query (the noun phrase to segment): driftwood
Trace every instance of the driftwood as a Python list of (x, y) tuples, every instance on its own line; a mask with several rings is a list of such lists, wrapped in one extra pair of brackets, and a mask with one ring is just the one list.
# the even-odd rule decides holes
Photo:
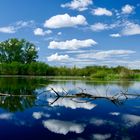
[(22, 95), (18, 94), (20, 95), (14, 94), (12, 94), (0, 93), (0, 96), (4, 96), (15, 97), (34, 97), (34, 95)]
[[(109, 96), (107, 95), (108, 91), (108, 87), (106, 90), (106, 92), (105, 96), (94, 95), (87, 92), (86, 91), (85, 89), (81, 89), (81, 92), (76, 93), (72, 94), (69, 94), (66, 90), (62, 88), (63, 92), (61, 93), (60, 93), (53, 88), (50, 88), (49, 92), (50, 91), (53, 91), (55, 93), (55, 97), (53, 102), (49, 103), (49, 105), (53, 105), (59, 98), (68, 98), (73, 101), (79, 103), (83, 103), (90, 102), (97, 99), (105, 99), (110, 101), (114, 104), (117, 105), (121, 105), (128, 99), (132, 97), (135, 98), (139, 98), (140, 96), (140, 94), (135, 93), (135, 94), (128, 93), (128, 90), (122, 91), (121, 90), (117, 93), (111, 96)], [(36, 94), (29, 95), (25, 94), (25, 95), (18, 94), (14, 94), (0, 93), (0, 96), (15, 97), (32, 97), (30, 98), (37, 96), (43, 95), (45, 93), (49, 91), (43, 91), (44, 92), (39, 93), (35, 95)], [(78, 98), (82, 100), (83, 101), (78, 101), (75, 99), (79, 99)], [(96, 89), (97, 93), (99, 92)], [(42, 101), (39, 99), (38, 99), (38, 100)]]
[(92, 101), (96, 99), (105, 99), (111, 101), (113, 104), (118, 105), (122, 105), (124, 102), (125, 101), (131, 97), (138, 98), (140, 97), (140, 94), (134, 94), (128, 93), (128, 90), (124, 91), (120, 91), (120, 92), (112, 96), (107, 96), (107, 94), (108, 88), (106, 91), (106, 95), (104, 96), (100, 96), (89, 94), (91, 93), (84, 92), (84, 90), (80, 88), (81, 90), (81, 92), (73, 94), (70, 95), (70, 94), (63, 89), (63, 94), (61, 94), (58, 92), (53, 88), (50, 89), (55, 93), (56, 97), (53, 102), (50, 103), (50, 105), (52, 105), (60, 98), (69, 98), (74, 101), (78, 103), (78, 102), (81, 103), (83, 102), (80, 102), (75, 100), (73, 100), (78, 98), (81, 99), (88, 99), (82, 103), (88, 102)]

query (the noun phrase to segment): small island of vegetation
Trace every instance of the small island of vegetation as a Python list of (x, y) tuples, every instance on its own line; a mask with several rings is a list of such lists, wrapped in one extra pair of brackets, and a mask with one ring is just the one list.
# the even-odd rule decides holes
[(0, 75), (18, 75), (37, 76), (73, 76), (78, 77), (76, 76), (82, 77), (86, 77), (90, 79), (97, 79), (99, 78), (105, 80), (119, 80), (123, 79), (138, 80), (140, 79), (140, 70), (136, 69), (130, 69), (123, 66), (112, 67), (102, 66), (87, 66), (83, 68), (79, 68), (75, 66), (70, 68), (63, 66), (59, 67), (51, 66), (45, 63), (37, 61), (38, 56), (37, 53), (38, 53), (35, 45), (23, 39), (20, 40), (15, 38), (13, 38), (2, 42), (0, 42)]

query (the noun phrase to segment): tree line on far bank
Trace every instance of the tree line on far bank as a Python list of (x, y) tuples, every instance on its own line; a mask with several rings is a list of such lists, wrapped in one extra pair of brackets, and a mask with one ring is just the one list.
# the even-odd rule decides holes
[(89, 66), (82, 68), (75, 67), (69, 68), (64, 66), (62, 67), (52, 67), (45, 63), (36, 61), (37, 57), (38, 57), (36, 47), (35, 45), (22, 39), (20, 40), (13, 38), (0, 43), (0, 75), (26, 75), (45, 76), (82, 76), (90, 78), (90, 79), (99, 78), (107, 80), (124, 79), (140, 79), (140, 70), (131, 70), (125, 67), (121, 66), (116, 67), (98, 66)]

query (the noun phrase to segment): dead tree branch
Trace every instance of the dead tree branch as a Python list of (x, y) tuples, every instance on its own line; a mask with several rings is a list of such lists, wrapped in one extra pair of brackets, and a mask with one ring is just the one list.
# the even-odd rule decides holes
[[(54, 93), (55, 93), (57, 98), (50, 104), (54, 104), (59, 98), (69, 98), (73, 101), (77, 102), (78, 103), (83, 103), (95, 100), (96, 99), (105, 99), (111, 101), (113, 104), (118, 105), (122, 105), (124, 101), (130, 98), (130, 95), (132, 98), (132, 96), (136, 98), (139, 97), (140, 97), (140, 94), (132, 94), (128, 93), (128, 90), (124, 91), (121, 90), (121, 91), (112, 96), (107, 96), (107, 92), (109, 89), (107, 88), (106, 92), (106, 96), (99, 96), (90, 94), (86, 92), (83, 92), (87, 90), (80, 88), (78, 88), (82, 91), (81, 92), (69, 95), (68, 96), (68, 92), (66, 92), (63, 88), (63, 92), (64, 90), (66, 94), (64, 95), (62, 95), (55, 90), (56, 89), (51, 88)], [(82, 102), (80, 102), (73, 99), (77, 99), (78, 98), (83, 99), (87, 99), (86, 101)]]

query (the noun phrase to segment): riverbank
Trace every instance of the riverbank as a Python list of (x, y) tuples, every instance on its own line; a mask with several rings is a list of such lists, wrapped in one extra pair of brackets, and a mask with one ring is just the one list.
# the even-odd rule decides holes
[(120, 80), (124, 79), (131, 80), (140, 80), (140, 70), (131, 69), (121, 66), (114, 67), (100, 66), (89, 66), (81, 68), (75, 67), (77, 66), (71, 67), (67, 67), (63, 66), (61, 67), (49, 66), (48, 64), (40, 62), (33, 62), (28, 64), (24, 64), (16, 62), (11, 62), (13, 63), (1, 63), (0, 66), (0, 76), (5, 76), (5, 77), (9, 76), (22, 77), (31, 77), (36, 76), (47, 77), (51, 77), (59, 79), (87, 79), (91, 80), (95, 79), (108, 80)]
[(83, 80), (87, 81), (85, 80), (92, 81), (140, 81), (140, 74), (135, 77), (131, 78), (126, 78), (120, 77), (117, 75), (112, 76), (114, 75), (106, 75), (106, 77), (99, 77), (101, 78), (86, 76), (41, 76), (37, 75), (39, 76), (35, 75), (0, 75), (0, 78), (11, 78), (9, 77), (14, 78), (31, 78), (29, 79), (35, 78), (53, 80)]

